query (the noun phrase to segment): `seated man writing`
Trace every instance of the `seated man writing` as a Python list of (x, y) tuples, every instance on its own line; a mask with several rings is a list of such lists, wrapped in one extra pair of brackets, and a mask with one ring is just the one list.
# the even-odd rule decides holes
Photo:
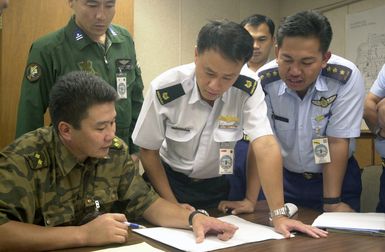
[(113, 243), (125, 243), (128, 236), (128, 226), (123, 222), (133, 220), (142, 216), (148, 221), (155, 225), (188, 229), (191, 224), (198, 243), (202, 242), (206, 232), (215, 232), (220, 240), (229, 240), (237, 230), (235, 226), (201, 214), (197, 214), (159, 197), (154, 190), (143, 181), (131, 159), (125, 143), (115, 136), (115, 102), (117, 98), (116, 91), (101, 78), (84, 72), (73, 72), (63, 76), (54, 86), (50, 94), (50, 113), (53, 126), (41, 128), (23, 135), (0, 152), (0, 239), (1, 249), (10, 250), (48, 250), (86, 246), (96, 246)]

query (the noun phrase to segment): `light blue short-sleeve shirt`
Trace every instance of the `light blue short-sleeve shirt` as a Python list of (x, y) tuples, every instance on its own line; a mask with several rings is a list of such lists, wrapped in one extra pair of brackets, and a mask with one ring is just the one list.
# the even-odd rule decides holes
[[(301, 99), (295, 91), (289, 89), (279, 76), (277, 62), (273, 60), (262, 67), (257, 73), (261, 79), (262, 85), (266, 95), (265, 99), (268, 107), (268, 117), (281, 146), (284, 159), (284, 168), (297, 173), (308, 172), (322, 172), (322, 165), (315, 164), (313, 151), (312, 140), (321, 136), (352, 139), (360, 135), (360, 129), (363, 112), (363, 105), (365, 92), (363, 78), (357, 67), (352, 62), (333, 54), (326, 67), (319, 74), (314, 85), (310, 87), (306, 95)], [(354, 141), (350, 140), (350, 156), (354, 150)]]
[[(384, 98), (385, 96), (385, 64), (384, 64), (372, 86), (370, 90), (370, 92), (377, 96), (381, 98)], [(376, 151), (383, 157), (385, 157), (385, 140), (380, 140), (376, 139), (375, 142)]]

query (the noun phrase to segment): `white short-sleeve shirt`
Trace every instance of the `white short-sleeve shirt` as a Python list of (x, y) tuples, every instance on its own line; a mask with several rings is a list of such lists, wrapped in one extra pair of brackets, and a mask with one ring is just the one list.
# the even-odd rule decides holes
[[(243, 129), (249, 136), (251, 141), (265, 135), (273, 135), (267, 115), (267, 109), (264, 99), (264, 94), (260, 84), (257, 79), (257, 75), (244, 66), (237, 81), (238, 85), (232, 86), (211, 106), (201, 99), (195, 76), (195, 63), (174, 67), (152, 80), (151, 87), (146, 96), (132, 136), (133, 142), (140, 147), (153, 150), (159, 149), (161, 158), (175, 170), (183, 173), (193, 178), (208, 178), (220, 176), (219, 171), (219, 151), (221, 142), (235, 142), (243, 137)], [(245, 87), (243, 91), (239, 86)]]

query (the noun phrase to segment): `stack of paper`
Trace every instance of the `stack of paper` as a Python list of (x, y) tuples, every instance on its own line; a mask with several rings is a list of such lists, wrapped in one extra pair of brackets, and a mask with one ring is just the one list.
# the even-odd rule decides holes
[(385, 213), (358, 213), (336, 212), (331, 212), (329, 213), (324, 213), (316, 218), (312, 225), (321, 228), (326, 228), (331, 230), (352, 231), (372, 234), (373, 235), (385, 235)]
[(256, 242), (271, 239), (281, 239), (285, 238), (281, 234), (277, 233), (270, 227), (253, 223), (233, 215), (217, 218), (221, 220), (235, 225), (239, 228), (231, 239), (227, 241), (221, 241), (215, 236), (209, 236), (201, 243), (196, 243), (194, 233), (190, 230), (186, 230), (171, 228), (156, 227), (154, 228), (138, 229), (132, 230), (135, 232), (181, 250), (186, 251), (208, 251), (230, 247), (248, 243)]

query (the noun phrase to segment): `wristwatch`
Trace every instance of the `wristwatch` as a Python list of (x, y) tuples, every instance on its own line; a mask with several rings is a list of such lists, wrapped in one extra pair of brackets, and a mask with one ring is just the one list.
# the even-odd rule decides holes
[(274, 217), (280, 216), (284, 216), (289, 217), (289, 209), (287, 205), (285, 204), (284, 206), (278, 209), (277, 209), (270, 211), (269, 216), (269, 218), (270, 222)]
[(209, 216), (208, 212), (203, 209), (198, 209), (190, 213), (188, 220), (190, 227), (192, 226), (192, 222), (193, 218), (196, 214), (202, 214), (208, 216)]

